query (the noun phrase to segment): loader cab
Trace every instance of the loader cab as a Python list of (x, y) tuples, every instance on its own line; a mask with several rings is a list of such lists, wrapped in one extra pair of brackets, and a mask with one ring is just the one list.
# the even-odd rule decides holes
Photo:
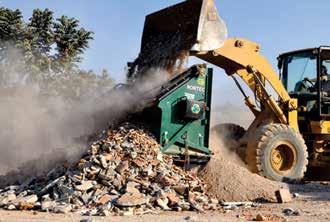
[(278, 58), (278, 66), (280, 73), (281, 80), (286, 89), (291, 97), (298, 99), (298, 113), (299, 119), (304, 121), (309, 120), (319, 120), (330, 119), (330, 47), (322, 46), (318, 48), (305, 49), (281, 54)]

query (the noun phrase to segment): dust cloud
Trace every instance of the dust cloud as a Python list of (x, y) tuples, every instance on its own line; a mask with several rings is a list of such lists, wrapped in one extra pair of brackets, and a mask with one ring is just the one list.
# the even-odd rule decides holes
[(233, 123), (241, 126), (247, 129), (252, 122), (254, 118), (253, 113), (249, 110), (247, 106), (244, 105), (244, 101), (237, 99), (236, 98), (237, 102), (241, 102), (241, 105), (230, 103), (232, 102), (228, 102), (221, 104), (215, 104), (212, 108), (212, 117), (211, 122), (212, 126), (219, 124), (228, 123)]
[[(23, 82), (9, 87), (0, 86), (0, 122), (2, 130), (0, 132), (0, 175), (5, 175), (3, 179), (7, 180), (8, 176), (15, 176), (19, 175), (19, 179), (31, 175), (37, 176), (42, 174), (59, 163), (76, 161), (85, 150), (90, 138), (95, 136), (115, 122), (123, 118), (137, 106), (141, 102), (148, 91), (166, 81), (167, 75), (162, 69), (150, 67), (147, 72), (143, 80), (131, 87), (124, 86), (117, 89), (113, 89), (107, 93), (88, 98), (83, 98), (78, 102), (68, 102), (67, 98), (63, 97), (46, 97), (40, 94), (40, 87), (36, 84), (28, 84)], [(24, 73), (16, 73), (18, 69), (1, 70), (0, 74), (2, 79), (9, 81), (8, 73), (15, 73), (15, 77), (20, 76), (24, 76)]]
[(214, 130), (212, 130), (210, 134), (210, 147), (213, 153), (213, 157), (226, 159), (226, 160), (237, 164), (238, 165), (246, 167), (246, 165), (243, 159), (238, 155), (237, 150), (238, 149), (240, 145), (238, 140), (229, 140), (227, 136), (224, 134), (219, 134)]
[[(254, 118), (254, 115), (244, 103), (244, 99), (237, 87), (232, 80), (233, 79), (227, 77), (225, 73), (219, 72), (214, 76), (216, 84), (213, 85), (213, 96), (212, 103), (210, 142), (210, 147), (215, 154), (236, 163), (242, 166), (246, 165), (243, 161), (244, 157), (241, 152), (239, 138), (243, 136), (244, 133), (243, 128), (246, 130), (252, 122)], [(234, 128), (239, 131), (235, 133), (235, 131), (232, 127), (219, 129), (220, 125), (226, 125), (229, 124), (233, 124), (239, 127)], [(251, 91), (245, 86), (244, 90), (248, 95)]]

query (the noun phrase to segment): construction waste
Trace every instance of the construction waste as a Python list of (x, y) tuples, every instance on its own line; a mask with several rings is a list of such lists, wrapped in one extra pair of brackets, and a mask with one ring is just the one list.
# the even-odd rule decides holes
[(125, 123), (115, 129), (104, 131), (97, 141), (92, 143), (86, 154), (74, 166), (64, 165), (55, 168), (43, 177), (32, 178), (20, 184), (9, 186), (0, 190), (0, 207), (9, 210), (38, 210), (59, 213), (77, 212), (82, 215), (98, 215), (102, 216), (113, 215), (136, 215), (148, 213), (154, 213), (164, 210), (186, 211), (191, 210), (201, 211), (208, 210), (215, 210), (221, 207), (218, 200), (208, 197), (205, 192), (205, 185), (194, 173), (185, 171), (181, 168), (173, 164), (172, 157), (162, 154), (156, 141), (148, 132), (129, 123)]

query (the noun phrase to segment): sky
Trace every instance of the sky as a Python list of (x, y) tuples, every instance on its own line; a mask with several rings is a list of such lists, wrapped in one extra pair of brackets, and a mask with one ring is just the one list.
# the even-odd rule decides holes
[[(127, 62), (135, 60), (140, 48), (140, 42), (145, 15), (181, 1), (175, 0), (73, 0), (0, 0), (0, 5), (13, 9), (20, 9), (26, 19), (31, 15), (34, 8), (48, 8), (54, 12), (56, 16), (65, 15), (79, 19), (82, 26), (94, 32), (94, 38), (84, 56), (82, 67), (86, 69), (92, 69), (99, 72), (104, 68), (108, 69), (111, 75), (117, 82), (125, 81), (125, 67)], [(276, 58), (279, 53), (301, 48), (316, 47), (320, 45), (330, 45), (330, 15), (328, 11), (330, 7), (330, 0), (324, 0), (313, 1), (307, 0), (281, 0), (271, 1), (249, 0), (215, 0), (220, 15), (227, 24), (229, 37), (242, 37), (260, 43), (262, 53), (276, 68)], [(238, 93), (230, 79), (218, 68), (214, 66), (214, 90), (227, 96), (221, 100), (226, 103), (232, 101), (231, 94), (235, 97)], [(202, 61), (192, 60), (197, 62), (202, 63)]]

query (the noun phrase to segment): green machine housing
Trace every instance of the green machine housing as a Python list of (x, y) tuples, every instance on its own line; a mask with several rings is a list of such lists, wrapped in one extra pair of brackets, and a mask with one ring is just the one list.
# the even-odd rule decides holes
[(165, 84), (158, 88), (156, 95), (152, 97), (152, 105), (147, 106), (142, 112), (143, 121), (147, 123), (151, 131), (156, 137), (162, 147), (161, 149), (163, 153), (169, 154), (182, 159), (182, 157), (189, 157), (191, 161), (203, 161), (208, 160), (211, 153), (209, 149), (209, 130), (210, 126), (212, 79), (213, 71), (211, 68), (207, 68), (205, 64), (193, 66), (183, 73), (176, 75)]

